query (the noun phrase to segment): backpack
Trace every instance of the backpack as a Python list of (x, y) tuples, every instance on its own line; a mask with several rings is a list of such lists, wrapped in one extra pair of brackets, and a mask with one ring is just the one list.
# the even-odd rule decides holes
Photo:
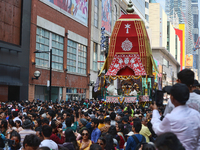
[(142, 134), (142, 138), (141, 143), (135, 135), (134, 135), (132, 136), (136, 143), (137, 144), (135, 150), (139, 150), (141, 146), (141, 145), (146, 143), (146, 140), (144, 136)]

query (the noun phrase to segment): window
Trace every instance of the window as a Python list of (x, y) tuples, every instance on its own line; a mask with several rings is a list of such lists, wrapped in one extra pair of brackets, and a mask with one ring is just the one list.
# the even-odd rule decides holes
[(113, 18), (114, 24), (115, 26), (115, 22), (117, 21), (117, 7), (118, 6), (114, 5), (114, 18), (113, 16), (114, 20)]
[(81, 100), (85, 98), (86, 98), (86, 89), (72, 88), (66, 88), (66, 101), (71, 100)]
[[(37, 29), (36, 38), (36, 50), (45, 51), (50, 51), (51, 48), (52, 50), (52, 68), (54, 69), (63, 70), (63, 48), (64, 38), (56, 34), (50, 32), (44, 29), (38, 27)], [(36, 53), (36, 65), (44, 67), (46, 67), (46, 68), (50, 66), (50, 53)]]
[(80, 44), (70, 40), (68, 40), (67, 53), (67, 68), (69, 72), (79, 73), (82, 74), (86, 74), (86, 66), (87, 62), (86, 64), (87, 58), (87, 50), (86, 46)]
[[(100, 71), (104, 63), (105, 59), (105, 54), (102, 52), (101, 51), (100, 58), (100, 69), (99, 69)], [(101, 73), (105, 73), (105, 69), (104, 71)]]
[(96, 71), (97, 71), (97, 54), (98, 44), (94, 42), (93, 45), (93, 70)]
[(147, 2), (145, 2), (145, 7), (149, 9), (149, 3)]
[(98, 27), (98, 0), (95, 0), (94, 7), (94, 26), (97, 27)]
[(148, 23), (149, 21), (149, 15), (145, 14), (145, 18), (147, 21)]

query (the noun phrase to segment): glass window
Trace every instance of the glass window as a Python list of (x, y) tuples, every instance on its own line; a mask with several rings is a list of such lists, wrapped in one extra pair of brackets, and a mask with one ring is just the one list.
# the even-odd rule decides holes
[(99, 5), (98, 0), (95, 0), (94, 7), (94, 26), (97, 27), (98, 27), (98, 9)]
[(147, 2), (145, 2), (145, 7), (149, 9), (149, 3)]
[[(64, 47), (63, 46), (64, 42), (63, 37), (60, 36), (56, 34), (50, 32), (44, 29), (37, 27), (36, 38), (36, 50), (45, 51), (50, 51), (51, 48), (52, 50), (52, 68), (60, 70), (63, 70), (63, 51)], [(36, 53), (36, 65), (44, 67), (49, 67), (50, 63), (49, 61), (50, 57), (50, 53)]]
[(69, 72), (79, 73), (82, 74), (86, 74), (87, 54), (87, 50), (86, 46), (82, 45), (70, 40), (68, 40), (67, 53), (67, 68)]
[(94, 42), (93, 45), (93, 70), (96, 71), (97, 71), (97, 54), (98, 44)]

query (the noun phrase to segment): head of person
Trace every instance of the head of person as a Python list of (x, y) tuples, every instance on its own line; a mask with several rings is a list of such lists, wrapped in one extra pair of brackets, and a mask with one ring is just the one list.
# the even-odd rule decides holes
[(76, 136), (75, 136), (73, 131), (70, 129), (66, 129), (65, 134), (65, 142), (68, 142), (73, 143), (75, 149), (78, 149), (78, 145), (76, 140)]
[(66, 118), (65, 123), (67, 127), (71, 127), (71, 118)]
[(103, 124), (104, 122), (104, 116), (100, 116), (99, 119), (99, 123)]
[(32, 134), (28, 134), (30, 135), (26, 135), (24, 141), (23, 142), (23, 146), (24, 150), (37, 150), (37, 149), (39, 146), (41, 142), (40, 138), (36, 135)]
[(13, 116), (14, 118), (18, 116), (18, 112), (17, 111), (13, 111)]
[(170, 92), (171, 93), (170, 98), (171, 98), (171, 102), (176, 106), (174, 107), (181, 105), (185, 105), (189, 98), (189, 91), (188, 87), (184, 84), (180, 83), (176, 83), (178, 84), (173, 85)]
[(90, 133), (88, 129), (86, 128), (82, 130), (81, 133), (82, 139), (87, 140), (88, 140), (89, 136), (90, 138)]
[(106, 142), (105, 138), (101, 137), (99, 137), (96, 144), (99, 144), (101, 146), (102, 150), (104, 150), (106, 145)]
[(17, 120), (15, 121), (16, 127), (21, 127), (21, 121)]
[(1, 119), (6, 119), (6, 113), (4, 112), (2, 112), (0, 116)]
[(111, 120), (115, 120), (116, 116), (116, 113), (114, 112), (113, 111), (110, 115)]
[(99, 120), (97, 118), (93, 118), (95, 119), (92, 119), (91, 124), (92, 129), (93, 128), (97, 128), (99, 124)]
[(53, 120), (53, 119), (55, 116), (55, 114), (53, 110), (49, 110), (47, 113), (47, 117), (49, 120)]
[(40, 139), (42, 142), (43, 138), (42, 133), (42, 128), (41, 127), (37, 127), (35, 128), (36, 134)]
[(1, 122), (1, 128), (6, 129), (8, 128), (8, 124), (6, 119), (2, 119)]
[(48, 138), (51, 136), (52, 132), (52, 127), (47, 125), (43, 125), (45, 126), (42, 126), (42, 136)]
[(25, 119), (25, 121), (23, 123), (23, 128), (26, 129), (31, 129), (33, 124), (32, 122), (33, 121), (29, 119)]
[(11, 119), (9, 119), (8, 122), (8, 126), (11, 128), (15, 126), (15, 124), (13, 120)]
[(194, 82), (194, 72), (192, 70), (188, 69), (184, 69), (180, 71), (177, 75), (178, 79), (177, 82), (180, 83), (187, 85), (187, 87), (190, 89), (188, 90), (192, 90), (192, 86)]
[(128, 122), (128, 116), (123, 116), (122, 119), (122, 123), (125, 124)]
[(42, 126), (45, 125), (49, 125), (49, 119), (47, 118), (43, 118), (41, 122)]
[(13, 130), (10, 134), (10, 140), (14, 141), (9, 143), (9, 147), (11, 147), (11, 149), (20, 149), (21, 147), (21, 143), (20, 145), (21, 139), (20, 135), (17, 131)]
[(87, 123), (88, 123), (86, 119), (82, 118), (79, 120), (79, 127), (81, 128), (87, 125)]
[(152, 144), (146, 143), (147, 144), (143, 144), (142, 150), (156, 150), (156, 149), (153, 143)]
[(148, 121), (146, 117), (144, 117), (143, 116), (142, 121), (141, 123), (146, 126), (148, 122)]
[(105, 124), (109, 124), (110, 126), (111, 119), (108, 117), (106, 117), (105, 120)]
[(114, 125), (110, 126), (110, 127), (108, 131), (108, 133), (114, 137), (116, 137), (117, 133), (116, 127)]
[(166, 132), (168, 133), (165, 133), (157, 137), (156, 141), (154, 143), (157, 149), (160, 150), (165, 150), (163, 149), (172, 150), (185, 150), (185, 148), (184, 148), (179, 140), (175, 134), (170, 132)]
[(90, 146), (90, 150), (102, 150), (101, 146), (98, 144), (93, 144)]
[(35, 127), (40, 127), (41, 125), (41, 119), (39, 118), (38, 117), (35, 121)]
[(122, 123), (118, 123), (118, 125), (116, 127), (117, 132), (123, 132), (124, 130), (124, 125)]
[(134, 121), (134, 123), (132, 127), (132, 131), (135, 133), (139, 133), (142, 127), (141, 121), (137, 120), (138, 121)]
[(113, 145), (113, 136), (110, 134), (106, 134), (104, 138), (105, 138), (106, 142), (106, 144), (105, 149), (108, 150), (114, 150), (115, 149)]

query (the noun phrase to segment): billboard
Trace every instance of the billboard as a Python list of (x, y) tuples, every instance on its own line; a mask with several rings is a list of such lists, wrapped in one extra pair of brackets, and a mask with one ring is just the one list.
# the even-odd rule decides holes
[(102, 27), (105, 27), (105, 30), (110, 33), (111, 33), (111, 24), (112, 18), (111, 20), (112, 13), (111, 0), (102, 0)]
[(88, 16), (88, 0), (45, 0), (50, 2), (52, 3), (60, 8), (64, 10), (68, 13), (70, 14), (84, 23), (87, 24)]
[(192, 67), (193, 65), (193, 55), (188, 55), (190, 54), (186, 55), (186, 67)]

